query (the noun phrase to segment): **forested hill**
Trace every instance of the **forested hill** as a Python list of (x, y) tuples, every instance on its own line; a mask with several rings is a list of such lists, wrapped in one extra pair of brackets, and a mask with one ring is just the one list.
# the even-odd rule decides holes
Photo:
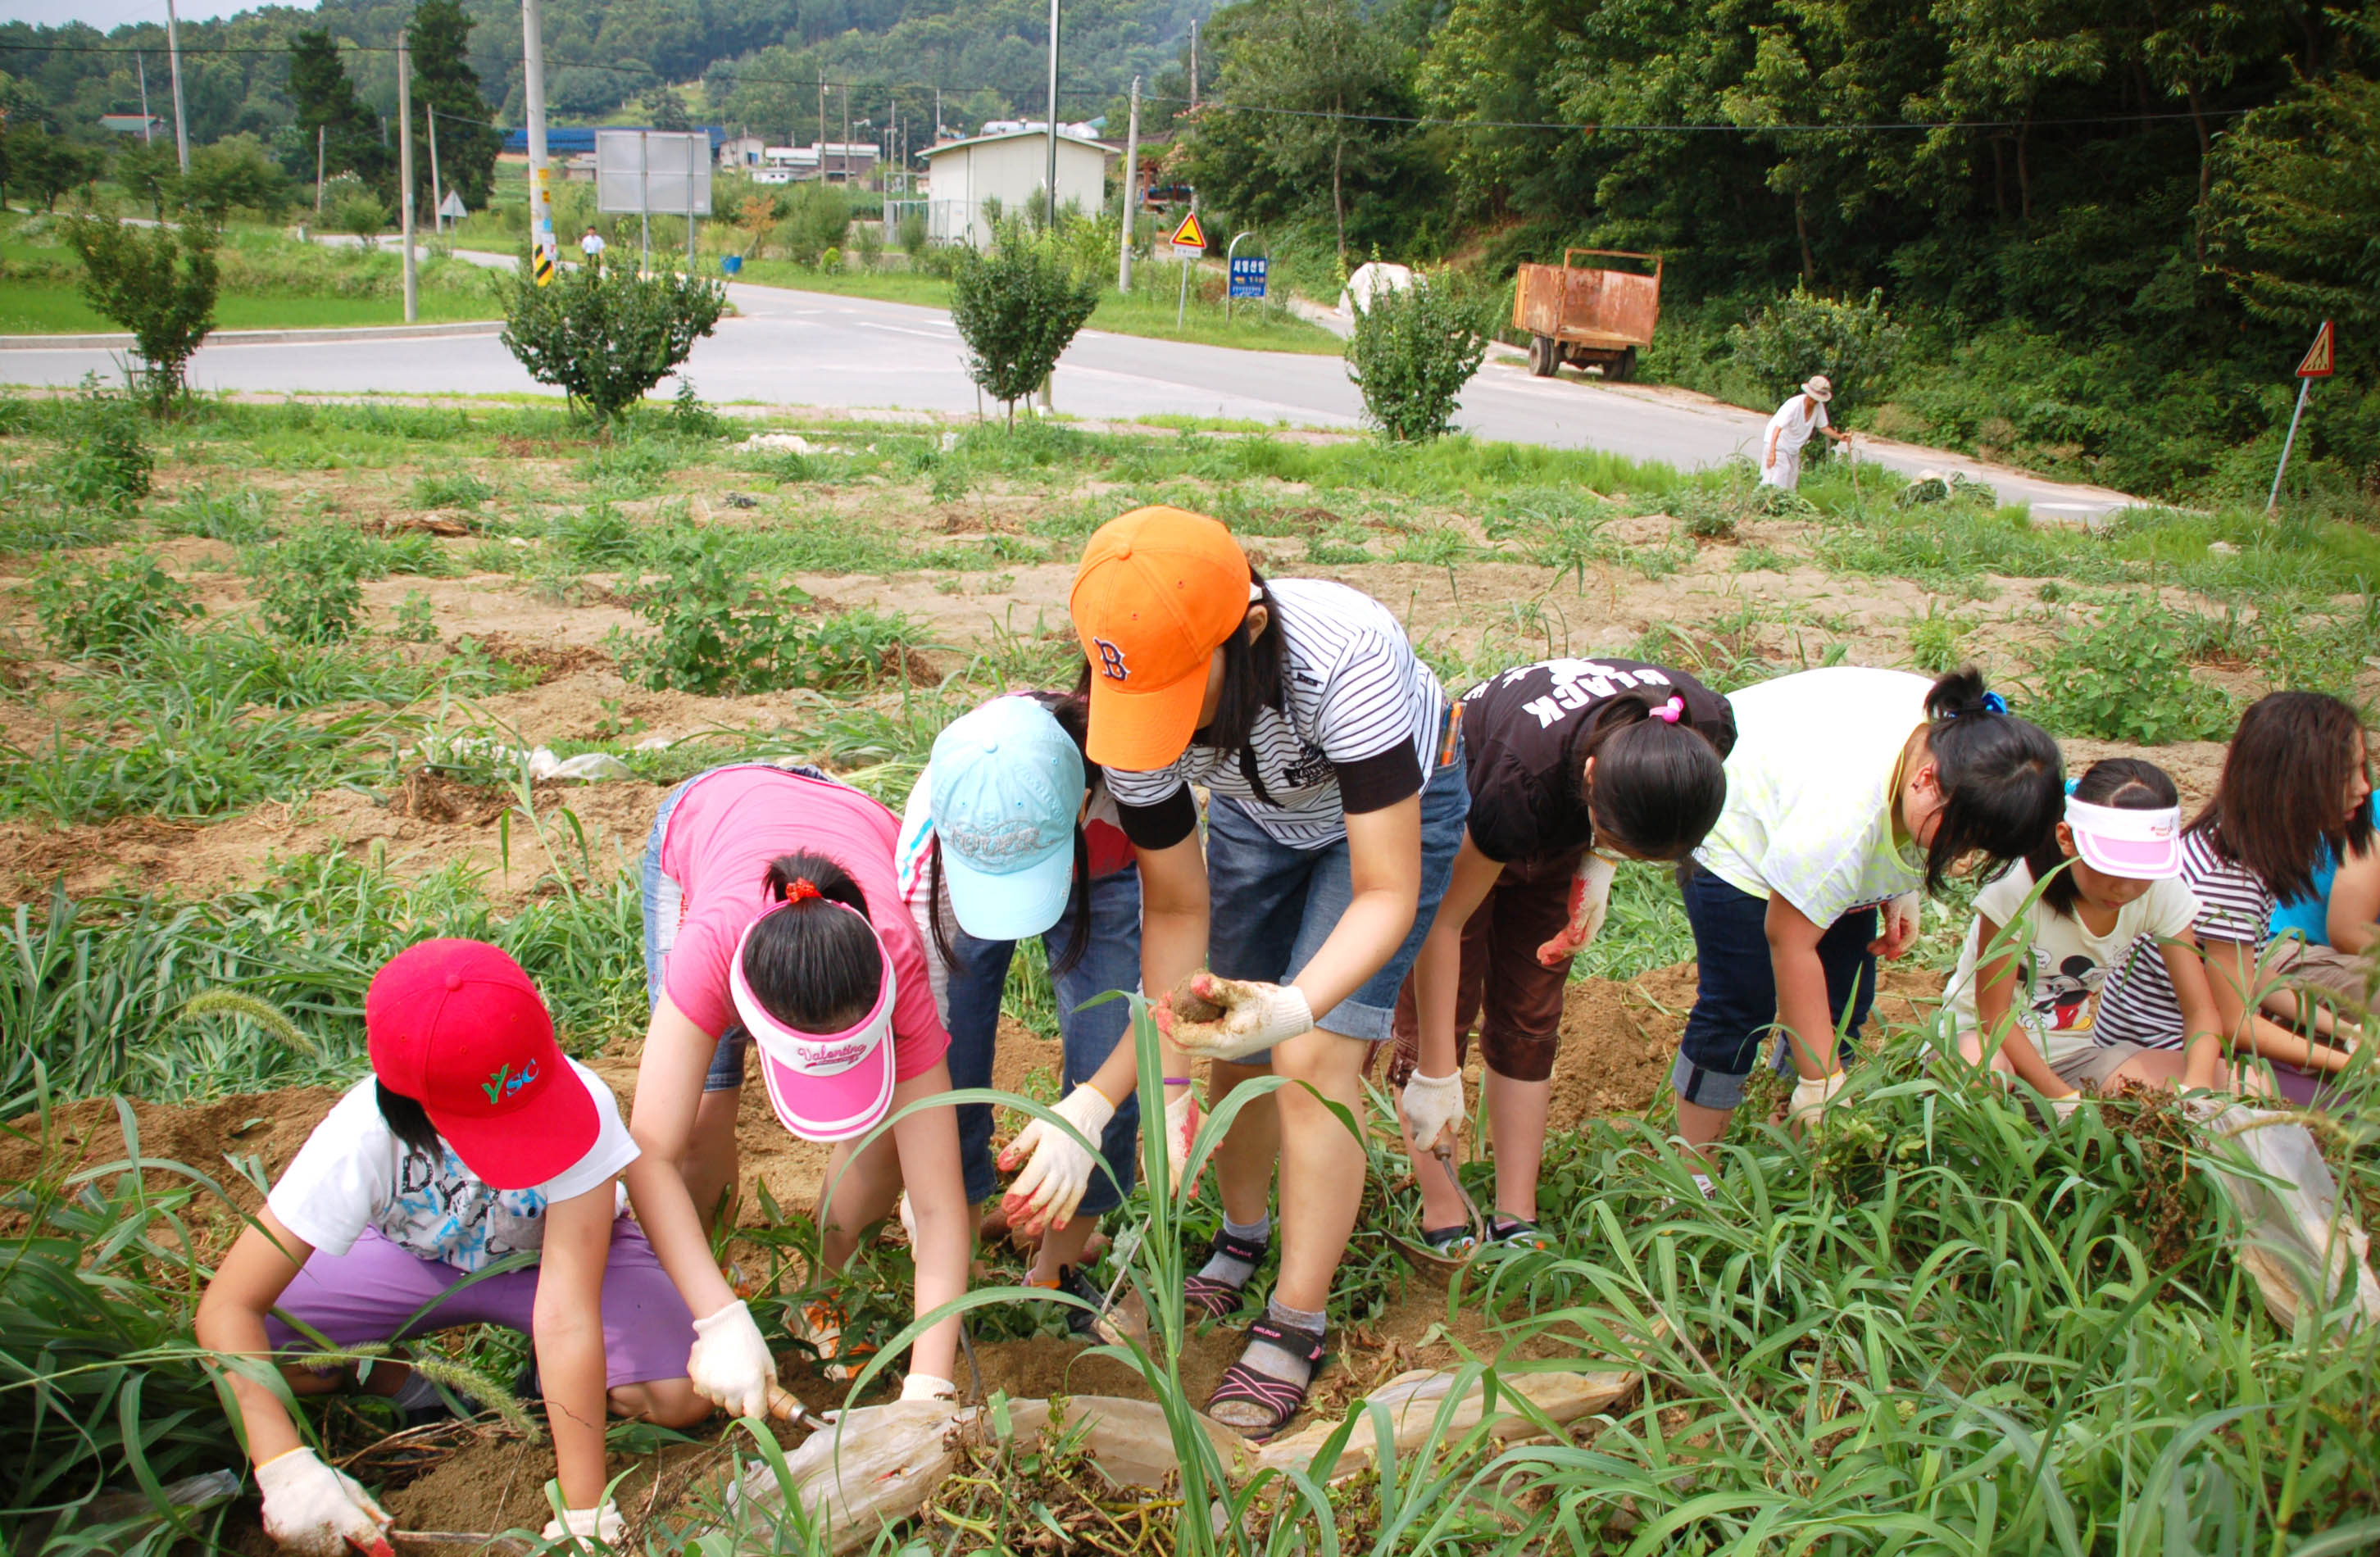
[[(1047, 0), (571, 0), (544, 6), (549, 106), (563, 119), (599, 119), (638, 108), (657, 87), (700, 80), (708, 90), (686, 97), (693, 116), (772, 136), (817, 134), (818, 80), (850, 83), (855, 116), (882, 123), (897, 87), (904, 121), (929, 124), (938, 86), (947, 124), (972, 130), (983, 117), (1040, 112), (1046, 92)], [(313, 12), (274, 6), (217, 22), (184, 23), (185, 91), (193, 140), (203, 142), (247, 129), (270, 141), (291, 123), (286, 48), (293, 32), (318, 28), (363, 49), (343, 51), (365, 104), (394, 110), (394, 43), (414, 9), (408, 0), (326, 0)], [(95, 137), (99, 115), (140, 109), (139, 49), (146, 52), (150, 109), (170, 113), (163, 25), (46, 28), (0, 24), (0, 69), (8, 75), (12, 112), (36, 114), (59, 134)], [(1065, 112), (1098, 114), (1131, 78), (1173, 67), (1192, 18), (1205, 17), (1211, 0), (1065, 0)], [(522, 123), (520, 11), (516, 0), (463, 0), (473, 20), (469, 55), (501, 124)], [(841, 103), (829, 110), (839, 137)]]

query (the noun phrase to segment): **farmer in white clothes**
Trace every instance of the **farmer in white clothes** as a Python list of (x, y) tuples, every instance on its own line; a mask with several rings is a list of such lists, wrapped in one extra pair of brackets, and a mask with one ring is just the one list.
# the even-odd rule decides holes
[(1832, 395), (1831, 382), (1824, 375), (1814, 375), (1803, 384), (1801, 393), (1784, 402), (1767, 423), (1760, 481), (1790, 492), (1798, 485), (1803, 448), (1814, 432), (1821, 432), (1840, 444), (1848, 442), (1848, 436), (1831, 428), (1826, 407)]

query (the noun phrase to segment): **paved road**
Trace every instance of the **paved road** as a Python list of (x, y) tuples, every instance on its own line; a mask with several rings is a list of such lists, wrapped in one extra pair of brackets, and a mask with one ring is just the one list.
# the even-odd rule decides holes
[[(729, 289), (739, 313), (697, 347), (687, 371), (707, 399), (837, 407), (974, 411), (978, 403), (948, 316), (933, 309), (738, 284)], [(1149, 414), (1189, 414), (1322, 427), (1357, 426), (1361, 402), (1339, 359), (1170, 343), (1085, 330), (1062, 359), (1053, 388), (1058, 410), (1089, 418), (1127, 420)], [(1765, 419), (1751, 412), (1650, 389), (1530, 377), (1516, 360), (1492, 359), (1463, 395), (1460, 425), (1482, 437), (1560, 447), (1592, 447), (1686, 468), (1704, 467), (1758, 447)], [(489, 328), (485, 335), (403, 340), (209, 345), (191, 363), (191, 380), (202, 389), (366, 394), (540, 393)], [(2131, 502), (2120, 493), (2047, 481), (1925, 449), (1864, 440), (1868, 457), (1904, 471), (1959, 468), (1993, 485), (2006, 502), (2027, 502), (2043, 517), (2082, 521)], [(106, 349), (39, 347), (0, 351), (0, 382), (57, 385), (115, 373)]]

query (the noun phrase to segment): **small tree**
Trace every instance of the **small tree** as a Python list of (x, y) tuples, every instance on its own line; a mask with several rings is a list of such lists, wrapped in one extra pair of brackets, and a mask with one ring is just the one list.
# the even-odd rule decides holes
[(727, 305), (722, 286), (687, 274), (663, 274), (642, 277), (622, 271), (600, 280), (591, 265), (560, 271), (547, 286), (539, 287), (526, 261), (507, 286), (504, 343), (535, 380), (564, 388), (575, 406), (583, 404), (601, 425), (635, 403), (687, 359), (696, 339), (710, 335)]
[(389, 225), (390, 208), (374, 193), (358, 184), (336, 195), (327, 213), (335, 230), (357, 236), (365, 247), (376, 249), (379, 234)]
[(290, 181), (256, 135), (242, 133), (193, 152), (189, 175), (179, 180), (178, 200), (183, 208), (200, 213), (219, 226), (235, 208), (252, 209), (269, 217), (277, 215), (288, 202)]
[(162, 143), (132, 140), (116, 155), (114, 176), (128, 194), (148, 205), (154, 219), (163, 221), (167, 205), (176, 198), (179, 176), (176, 150), (170, 140)]
[(185, 365), (212, 327), (219, 281), (213, 232), (196, 224), (162, 225), (144, 229), (87, 213), (69, 219), (66, 237), (83, 263), (82, 293), (92, 308), (134, 335), (144, 394), (152, 410), (162, 413), (186, 391)]
[(1432, 275), (1417, 274), (1409, 288), (1376, 292), (1357, 318), (1345, 352), (1348, 375), (1362, 392), (1368, 418), (1392, 440), (1419, 442), (1440, 436), (1450, 428), (1463, 388), (1478, 369), (1486, 350), (1484, 306), (1459, 279), (1444, 272)]
[(1826, 374), (1839, 395), (1855, 405), (1880, 394), (1889, 380), (1908, 332), (1886, 311), (1880, 288), (1856, 303), (1812, 294), (1797, 283), (1793, 292), (1747, 314), (1745, 322), (1730, 329), (1728, 340), (1735, 359), (1773, 393), (1783, 395), (1813, 374)]
[(1057, 360), (1098, 304), (1100, 285), (1090, 276), (1077, 276), (1062, 254), (1049, 243), (1029, 237), (1019, 223), (1004, 225), (990, 257), (961, 251), (953, 278), (951, 318), (969, 348), (969, 373), (976, 383), (1006, 405), (1009, 426), (1014, 427), (1014, 405), (1047, 378)]

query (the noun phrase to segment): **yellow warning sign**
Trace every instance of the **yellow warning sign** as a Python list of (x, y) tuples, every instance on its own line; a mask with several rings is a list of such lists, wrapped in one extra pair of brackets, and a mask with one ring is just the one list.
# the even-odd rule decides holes
[(555, 260), (552, 250), (540, 245), (534, 252), (533, 270), (535, 284), (540, 286), (547, 286), (552, 281), (555, 272)]
[(1208, 244), (1195, 212), (1187, 213), (1170, 239), (1171, 246), (1178, 252), (1194, 254), (1202, 253)]
[(2321, 325), (2313, 343), (2296, 371), (2296, 376), (2304, 379), (2333, 376), (2335, 362), (2335, 336), (2333, 322), (2325, 320)]

